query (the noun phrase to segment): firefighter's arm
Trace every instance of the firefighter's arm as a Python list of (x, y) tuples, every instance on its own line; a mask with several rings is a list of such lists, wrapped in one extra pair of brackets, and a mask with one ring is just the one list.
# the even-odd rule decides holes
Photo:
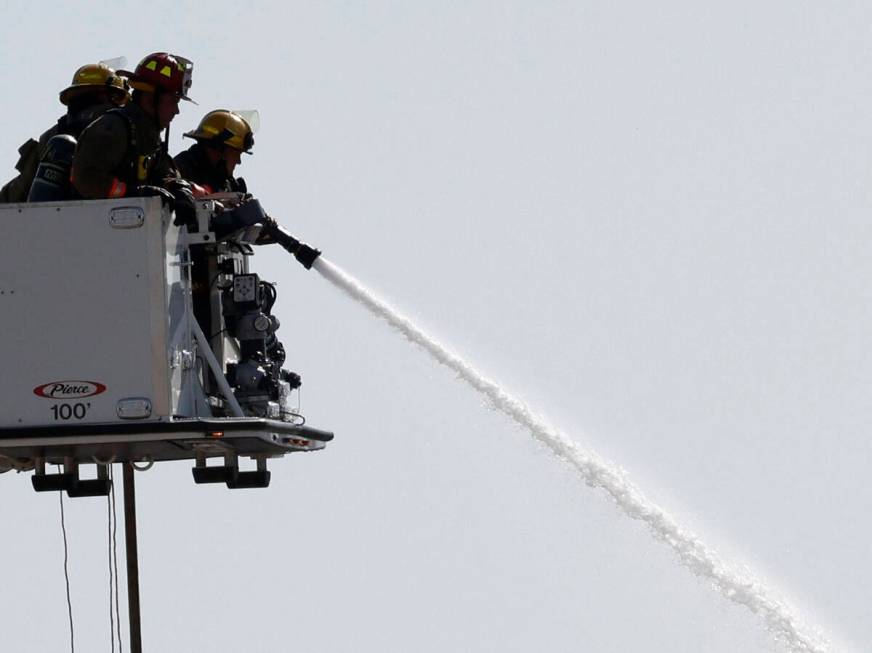
[(131, 193), (133, 189), (127, 189), (126, 184), (115, 176), (115, 172), (123, 162), (128, 146), (127, 126), (122, 118), (111, 114), (105, 114), (89, 125), (81, 134), (73, 161), (71, 176), (72, 184), (82, 197), (89, 199), (100, 199), (122, 197)]

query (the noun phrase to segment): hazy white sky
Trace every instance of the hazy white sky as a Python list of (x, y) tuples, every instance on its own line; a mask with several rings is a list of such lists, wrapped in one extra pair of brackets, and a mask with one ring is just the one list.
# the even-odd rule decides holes
[[(577, 440), (623, 465), (638, 485), (725, 554), (750, 563), (817, 624), (861, 651), (872, 641), (872, 578), (868, 542), (872, 346), (870, 128), (872, 7), (860, 2), (612, 3), (229, 3), (82, 3), (52, 9), (17, 1), (8, 3), (0, 80), (6, 90), (6, 128), (0, 132), (0, 168), (10, 177), (20, 143), (48, 127), (62, 112), (56, 96), (80, 64), (124, 54), (132, 65), (147, 52), (166, 49), (195, 60), (194, 98), (173, 125), (172, 151), (187, 145), (179, 137), (211, 108), (259, 108), (262, 128), (241, 171), (270, 213), (548, 415)], [(311, 424), (337, 432), (327, 451), (275, 461), (269, 490), (240, 492), (194, 486), (186, 463), (167, 464), (137, 477), (145, 650), (429, 651), (750, 652), (779, 650), (755, 617), (726, 601), (678, 565), (671, 553), (523, 433), (344, 297), (277, 251), (259, 251), (257, 272), (280, 282), (278, 310), (290, 365), (303, 376), (303, 408)], [(62, 650), (68, 640), (57, 497), (32, 493), (27, 476), (0, 475), (1, 560), (0, 617), (5, 650)], [(104, 501), (67, 502), (77, 649), (108, 650), (108, 598)]]

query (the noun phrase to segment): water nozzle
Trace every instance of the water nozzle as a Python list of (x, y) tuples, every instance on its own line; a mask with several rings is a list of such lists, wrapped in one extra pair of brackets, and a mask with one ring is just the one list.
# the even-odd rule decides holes
[(298, 248), (294, 253), (295, 258), (307, 269), (311, 269), (316, 259), (321, 255), (321, 251), (306, 244), (301, 242)]
[(269, 236), (295, 257), (306, 269), (311, 269), (316, 259), (320, 256), (321, 251), (308, 245), (296, 239), (286, 231), (274, 220), (270, 218), (265, 223), (265, 229)]
[(258, 200), (252, 198), (232, 210), (217, 217), (213, 221), (212, 227), (219, 238), (235, 230), (258, 224), (262, 225), (262, 233), (256, 244), (278, 243), (291, 254), (307, 269), (311, 269), (315, 261), (321, 255), (321, 251), (298, 240), (285, 230), (271, 217), (265, 213)]

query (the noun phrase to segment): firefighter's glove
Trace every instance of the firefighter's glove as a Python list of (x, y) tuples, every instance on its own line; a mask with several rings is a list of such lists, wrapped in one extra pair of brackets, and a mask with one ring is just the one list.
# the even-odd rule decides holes
[(158, 186), (144, 185), (140, 185), (135, 188), (134, 195), (140, 197), (161, 197), (162, 205), (172, 210), (175, 202), (173, 195), (167, 190)]
[(179, 226), (185, 225), (192, 226), (197, 226), (196, 207), (196, 201), (189, 185), (174, 184), (171, 190), (175, 200), (175, 214), (174, 225)]
[(275, 234), (279, 227), (276, 221), (266, 214), (262, 220), (262, 228), (254, 244), (261, 245), (271, 244), (276, 242)]

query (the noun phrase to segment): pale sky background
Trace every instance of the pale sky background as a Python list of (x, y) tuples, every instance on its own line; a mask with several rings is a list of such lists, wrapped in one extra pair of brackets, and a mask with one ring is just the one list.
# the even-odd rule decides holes
[[(170, 50), (195, 61), (193, 98), (173, 124), (171, 152), (189, 145), (180, 136), (212, 108), (258, 108), (263, 126), (240, 171), (270, 213), (555, 421), (577, 441), (622, 465), (638, 486), (727, 557), (748, 563), (837, 641), (862, 652), (872, 644), (872, 564), (869, 553), (872, 332), (872, 6), (867, 2), (478, 2), (402, 3), (76, 2), (62, 7), (14, 0), (5, 4), (0, 79), (6, 98), (0, 153), (3, 181), (12, 176), (18, 145), (49, 127), (63, 111), (56, 97), (79, 65), (125, 54), (132, 66), (149, 51)], [(679, 566), (671, 552), (471, 391), (280, 250), (260, 249), (253, 265), (264, 278), (280, 281), (277, 309), (291, 368), (303, 374), (303, 411), (314, 426), (336, 431), (326, 451), (275, 461), (270, 489), (242, 491), (193, 484), (188, 463), (164, 464), (137, 477), (144, 648), (149, 651), (425, 652), (614, 651), (753, 653), (779, 650), (758, 620)], [(33, 493), (28, 475), (0, 475), (2, 650), (68, 651), (58, 497)], [(105, 500), (66, 501), (77, 651), (109, 651)]]

